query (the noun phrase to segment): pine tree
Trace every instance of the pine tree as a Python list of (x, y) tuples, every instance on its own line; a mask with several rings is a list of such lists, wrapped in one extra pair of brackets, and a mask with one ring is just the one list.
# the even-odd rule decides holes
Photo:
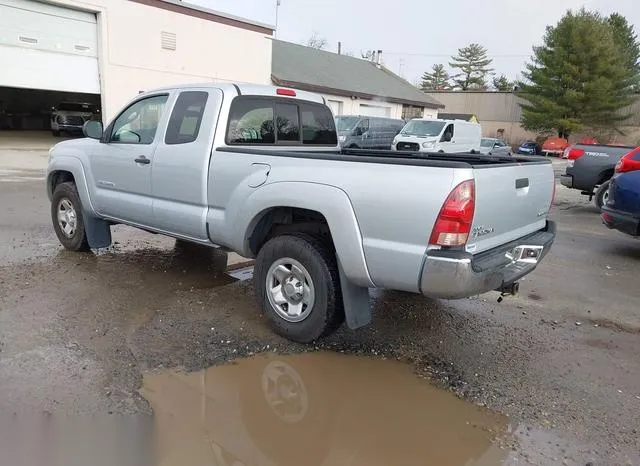
[(431, 72), (425, 72), (423, 75), (419, 86), (422, 91), (441, 90), (445, 90), (450, 89), (449, 76), (443, 64), (434, 64)]
[(528, 103), (522, 104), (522, 124), (525, 129), (545, 132), (556, 131), (560, 137), (567, 137), (572, 132), (585, 128), (612, 128), (628, 117), (618, 112), (633, 101), (630, 85), (634, 72), (614, 37), (614, 29), (607, 20), (597, 13), (589, 12), (583, 8), (576, 13), (569, 11), (563, 16), (557, 25), (547, 27), (543, 45), (534, 48), (534, 54), (523, 75), (525, 80), (519, 84), (521, 95)]
[(632, 73), (630, 80), (627, 84), (636, 92), (640, 92), (640, 47), (637, 36), (634, 31), (633, 26), (629, 25), (625, 17), (617, 13), (613, 13), (606, 19), (612, 28), (614, 41)]
[(494, 77), (492, 81), (493, 86), (497, 91), (506, 92), (510, 92), (514, 90), (514, 83), (508, 79), (505, 75), (502, 74), (498, 77)]
[(472, 89), (485, 89), (487, 85), (486, 80), (487, 75), (494, 70), (490, 66), (493, 60), (487, 57), (487, 50), (477, 43), (473, 43), (458, 50), (458, 55), (453, 57), (449, 64), (451, 68), (458, 69), (461, 71), (452, 77), (456, 88), (464, 91)]

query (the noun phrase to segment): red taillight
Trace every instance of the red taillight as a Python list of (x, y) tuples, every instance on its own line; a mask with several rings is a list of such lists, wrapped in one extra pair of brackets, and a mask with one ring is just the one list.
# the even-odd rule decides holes
[(429, 242), (431, 245), (446, 246), (464, 246), (468, 239), (472, 224), (475, 210), (475, 184), (474, 180), (467, 180), (456, 186), (446, 199), (441, 209), (431, 234)]
[(616, 165), (615, 172), (620, 173), (633, 171), (640, 170), (640, 147), (637, 148), (628, 153), (621, 158)]
[(295, 90), (290, 89), (278, 88), (276, 90), (276, 94), (279, 95), (295, 97), (297, 95), (296, 94)]
[(570, 148), (567, 157), (568, 160), (575, 160), (585, 155), (585, 151), (583, 149), (575, 148)]

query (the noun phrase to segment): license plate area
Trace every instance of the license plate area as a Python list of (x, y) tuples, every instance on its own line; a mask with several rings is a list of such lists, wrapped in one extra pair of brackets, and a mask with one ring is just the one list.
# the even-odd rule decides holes
[(517, 262), (522, 263), (537, 264), (542, 254), (543, 246), (535, 245), (519, 245), (510, 250), (505, 253), (505, 256), (513, 263)]

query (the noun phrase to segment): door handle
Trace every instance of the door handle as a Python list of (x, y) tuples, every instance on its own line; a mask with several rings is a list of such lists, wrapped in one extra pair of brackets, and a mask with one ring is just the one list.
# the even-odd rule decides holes
[(136, 164), (137, 163), (142, 164), (148, 164), (152, 161), (149, 159), (148, 160), (145, 156), (141, 156), (135, 159)]

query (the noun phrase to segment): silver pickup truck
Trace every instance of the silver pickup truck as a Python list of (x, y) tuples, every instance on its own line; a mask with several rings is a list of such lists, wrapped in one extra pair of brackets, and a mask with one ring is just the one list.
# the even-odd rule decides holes
[(86, 138), (58, 143), (50, 152), (46, 183), (54, 229), (63, 247), (77, 252), (111, 245), (111, 225), (125, 224), (197, 244), (226, 248), (256, 259), (254, 275), (255, 296), (277, 333), (299, 342), (310, 342), (335, 330), (345, 319), (351, 329), (370, 323), (369, 288), (380, 287), (418, 293), (435, 298), (460, 299), (493, 290), (514, 294), (520, 278), (532, 271), (549, 250), (555, 237), (555, 224), (547, 219), (554, 191), (554, 176), (551, 162), (542, 158), (410, 153), (339, 149), (333, 115), (321, 96), (290, 89), (254, 85), (210, 84), (164, 88), (138, 95), (104, 128), (96, 120), (84, 124)]

